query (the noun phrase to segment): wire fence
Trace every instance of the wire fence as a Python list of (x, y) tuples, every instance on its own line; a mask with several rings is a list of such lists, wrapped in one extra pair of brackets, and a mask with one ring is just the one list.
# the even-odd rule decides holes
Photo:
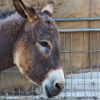
[[(28, 91), (24, 86), (24, 91), (21, 90), (20, 87), (22, 81), (19, 80), (22, 79), (23, 79), (25, 87), (26, 85), (27, 87), (27, 82), (26, 78), (24, 78), (16, 68), (14, 68), (10, 70), (6, 70), (2, 72), (0, 72), (0, 100), (100, 100), (100, 79), (99, 81), (100, 75), (100, 69), (99, 67), (100, 63), (99, 59), (100, 55), (99, 39), (100, 35), (100, 28), (85, 28), (69, 29), (65, 28), (67, 29), (59, 29), (59, 31), (61, 35), (61, 56), (62, 64), (64, 69), (66, 82), (65, 81), (66, 86), (65, 87), (59, 96), (55, 97), (52, 99), (47, 99), (47, 97), (43, 94), (36, 96), (33, 95), (33, 87)], [(58, 22), (75, 21), (100, 21), (100, 18), (55, 18), (54, 20)], [(77, 50), (73, 47), (76, 41), (77, 41), (76, 46), (77, 46)], [(9, 89), (8, 84), (11, 84), (12, 89)], [(80, 43), (82, 47), (78, 47), (78, 43)], [(76, 40), (73, 39), (77, 39), (73, 37), (80, 37)], [(4, 90), (3, 88), (2, 90), (2, 86), (5, 86)], [(81, 44), (79, 39), (82, 39)], [(82, 36), (82, 37), (77, 35), (81, 34)], [(42, 92), (42, 90), (39, 91)], [(79, 60), (78, 58), (79, 56)]]

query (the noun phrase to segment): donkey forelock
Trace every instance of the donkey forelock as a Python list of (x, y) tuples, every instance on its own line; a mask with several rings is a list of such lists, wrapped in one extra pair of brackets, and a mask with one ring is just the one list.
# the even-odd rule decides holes
[(3, 12), (0, 16), (0, 20), (6, 19), (8, 17), (14, 14), (15, 14), (16, 10), (10, 10), (12, 11), (7, 11)]

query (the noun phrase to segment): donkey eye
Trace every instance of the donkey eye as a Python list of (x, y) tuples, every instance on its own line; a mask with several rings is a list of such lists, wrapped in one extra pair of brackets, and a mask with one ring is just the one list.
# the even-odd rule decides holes
[(47, 24), (51, 24), (51, 23), (48, 19), (46, 22)]
[(44, 41), (38, 43), (40, 44), (40, 45), (44, 47), (50, 47), (48, 43)]

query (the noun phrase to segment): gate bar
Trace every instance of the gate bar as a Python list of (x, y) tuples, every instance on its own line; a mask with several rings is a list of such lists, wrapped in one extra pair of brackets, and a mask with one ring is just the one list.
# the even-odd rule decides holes
[(58, 31), (62, 33), (67, 32), (100, 32), (100, 28), (81, 28), (79, 29), (58, 29)]
[(90, 18), (92, 17), (87, 17), (81, 18), (82, 17), (78, 18), (53, 18), (54, 20), (59, 22), (64, 21), (100, 21), (100, 17), (96, 17)]

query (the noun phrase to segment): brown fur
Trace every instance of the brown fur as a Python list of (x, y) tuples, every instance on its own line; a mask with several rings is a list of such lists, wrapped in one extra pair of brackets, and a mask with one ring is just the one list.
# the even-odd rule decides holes
[[(22, 26), (24, 23), (24, 22), (21, 17), (22, 16), (19, 16), (16, 12), (15, 14), (8, 18), (4, 20), (0, 20), (0, 71), (4, 70), (13, 66), (14, 65), (13, 62), (13, 48), (16, 40), (20, 34), (19, 35), (19, 31), (21, 31)], [(16, 19), (15, 17), (16, 15)]]
[[(21, 17), (19, 14), (15, 13), (15, 14), (8, 18), (2, 21), (1, 20), (0, 31), (0, 71), (1, 71), (8, 68), (13, 66), (13, 55), (17, 52), (20, 59), (19, 58), (20, 62), (19, 67), (22, 68), (23, 72), (22, 73), (28, 77), (30, 79), (40, 85), (44, 79), (45, 79), (48, 72), (52, 69), (59, 69), (57, 68), (61, 67), (60, 63), (60, 59), (59, 40), (59, 34), (56, 26), (53, 20), (47, 15), (43, 13), (39, 13), (40, 19), (38, 19), (34, 22), (30, 22), (27, 20)], [(40, 44), (38, 43), (42, 40), (45, 40), (50, 42), (52, 46), (50, 50), (50, 54), (43, 53), (40, 48), (37, 47), (36, 43)], [(50, 56), (47, 56), (48, 55)]]

